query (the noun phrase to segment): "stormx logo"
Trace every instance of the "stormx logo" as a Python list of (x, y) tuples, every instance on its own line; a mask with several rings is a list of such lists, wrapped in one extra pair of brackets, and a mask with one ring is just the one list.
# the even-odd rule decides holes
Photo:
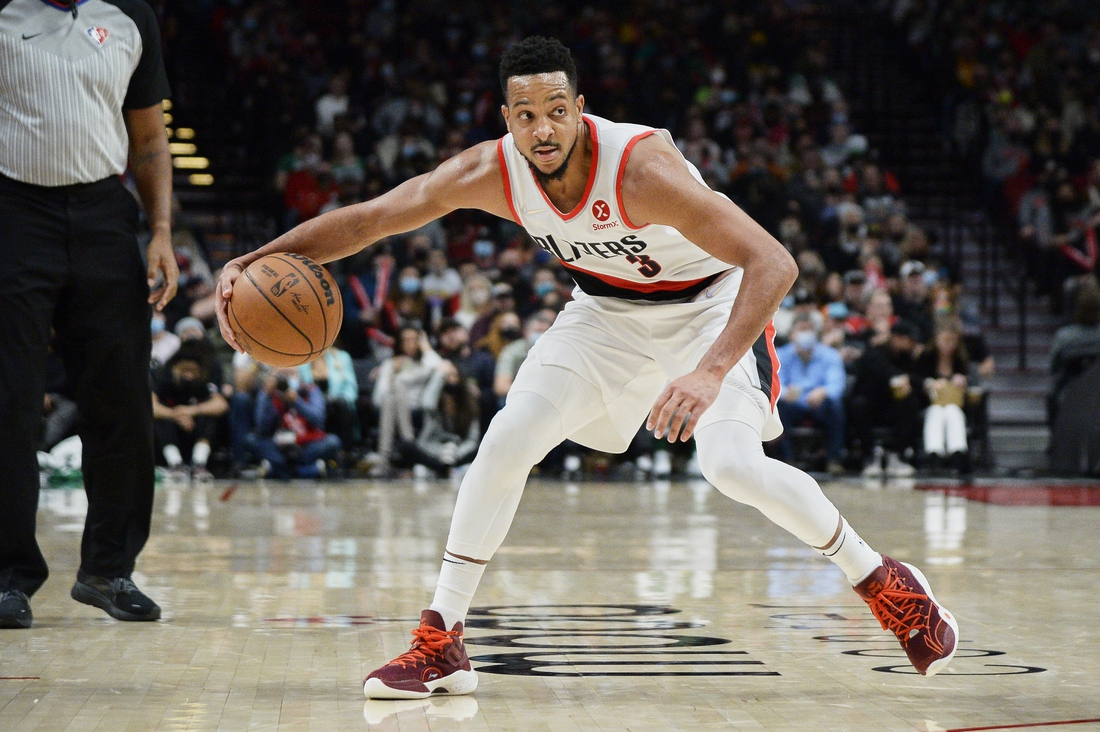
[(605, 201), (601, 199), (594, 202), (591, 208), (591, 214), (599, 223), (592, 224), (593, 231), (598, 231), (619, 226), (619, 221), (608, 221), (611, 215), (611, 210), (609, 204)]

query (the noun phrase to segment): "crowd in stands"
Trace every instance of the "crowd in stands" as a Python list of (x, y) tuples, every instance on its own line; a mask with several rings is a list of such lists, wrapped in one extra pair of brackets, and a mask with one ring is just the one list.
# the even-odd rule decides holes
[[(905, 475), (918, 466), (967, 468), (967, 422), (977, 384), (994, 366), (973, 319), (960, 317), (957, 286), (934, 241), (908, 218), (901, 183), (851, 125), (842, 86), (830, 75), (829, 47), (821, 41), (813, 10), (778, 1), (694, 7), (640, 0), (623, 16), (592, 6), (570, 13), (561, 5), (524, 3), (522, 15), (489, 4), (363, 2), (291, 3), (284, 0), (243, 0), (201, 16), (229, 72), (224, 87), (226, 115), (249, 115), (281, 133), (281, 149), (263, 151), (285, 229), (334, 208), (370, 199), (472, 144), (504, 135), (495, 63), (505, 45), (531, 32), (555, 35), (576, 55), (587, 111), (613, 119), (666, 127), (712, 188), (727, 194), (795, 255), (802, 273), (774, 319), (783, 366), (780, 411), (788, 432), (768, 452), (829, 471)], [(571, 298), (574, 284), (564, 269), (514, 224), (464, 210), (331, 264), (345, 301), (345, 324), (337, 345), (299, 369), (270, 369), (226, 350), (215, 332), (210, 294), (215, 275), (186, 226), (176, 236), (185, 282), (173, 308), (153, 319), (158, 451), (168, 469), (206, 477), (211, 458), (238, 475), (302, 476), (361, 471), (376, 475), (461, 476), (529, 349)], [(603, 456), (566, 443), (538, 468), (552, 475), (589, 472), (662, 476), (693, 468), (692, 444), (670, 446), (641, 431), (624, 457)]]
[[(1100, 356), (1100, 332), (1096, 328), (1094, 309), (1100, 251), (1100, 17), (1095, 2), (1080, 0), (1041, 3), (1013, 0), (991, 4), (972, 0), (889, 0), (884, 4), (922, 57), (930, 59), (948, 91), (946, 102), (948, 134), (956, 154), (981, 175), (985, 207), (1039, 292), (1047, 298), (1053, 312), (1074, 318), (1058, 337), (1051, 356), (1052, 390), (1050, 397), (1052, 423), (1067, 379), (1081, 371), (1081, 365)], [(1063, 347), (1072, 342), (1071, 357)]]

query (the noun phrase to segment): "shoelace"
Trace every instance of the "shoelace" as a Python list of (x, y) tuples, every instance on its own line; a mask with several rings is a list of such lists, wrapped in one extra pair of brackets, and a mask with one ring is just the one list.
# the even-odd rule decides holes
[(429, 655), (437, 655), (450, 643), (454, 642), (460, 634), (456, 631), (443, 631), (427, 625), (423, 625), (411, 631), (415, 639), (410, 650), (394, 659), (391, 663), (403, 666), (414, 666), (426, 660)]
[(928, 600), (925, 594), (912, 591), (906, 587), (896, 571), (891, 567), (886, 585), (874, 597), (866, 602), (883, 629), (892, 631), (903, 644), (909, 641), (912, 630), (921, 630), (928, 626), (928, 616), (922, 613)]

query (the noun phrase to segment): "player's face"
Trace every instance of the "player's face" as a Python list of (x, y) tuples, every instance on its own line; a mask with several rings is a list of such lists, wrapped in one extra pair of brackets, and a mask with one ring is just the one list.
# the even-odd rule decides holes
[(584, 98), (580, 95), (574, 96), (564, 71), (512, 77), (508, 81), (508, 102), (502, 109), (509, 131), (513, 134), (516, 146), (533, 167), (545, 176), (557, 178), (564, 174), (565, 167), (581, 132)]

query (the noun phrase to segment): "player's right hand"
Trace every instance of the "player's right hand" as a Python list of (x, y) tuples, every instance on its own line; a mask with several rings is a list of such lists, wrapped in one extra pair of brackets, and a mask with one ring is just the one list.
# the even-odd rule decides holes
[(221, 335), (226, 341), (231, 346), (239, 353), (246, 353), (238, 343), (228, 321), (228, 302), (232, 295), (234, 283), (243, 271), (243, 267), (235, 261), (229, 261), (223, 268), (215, 289), (215, 310)]

